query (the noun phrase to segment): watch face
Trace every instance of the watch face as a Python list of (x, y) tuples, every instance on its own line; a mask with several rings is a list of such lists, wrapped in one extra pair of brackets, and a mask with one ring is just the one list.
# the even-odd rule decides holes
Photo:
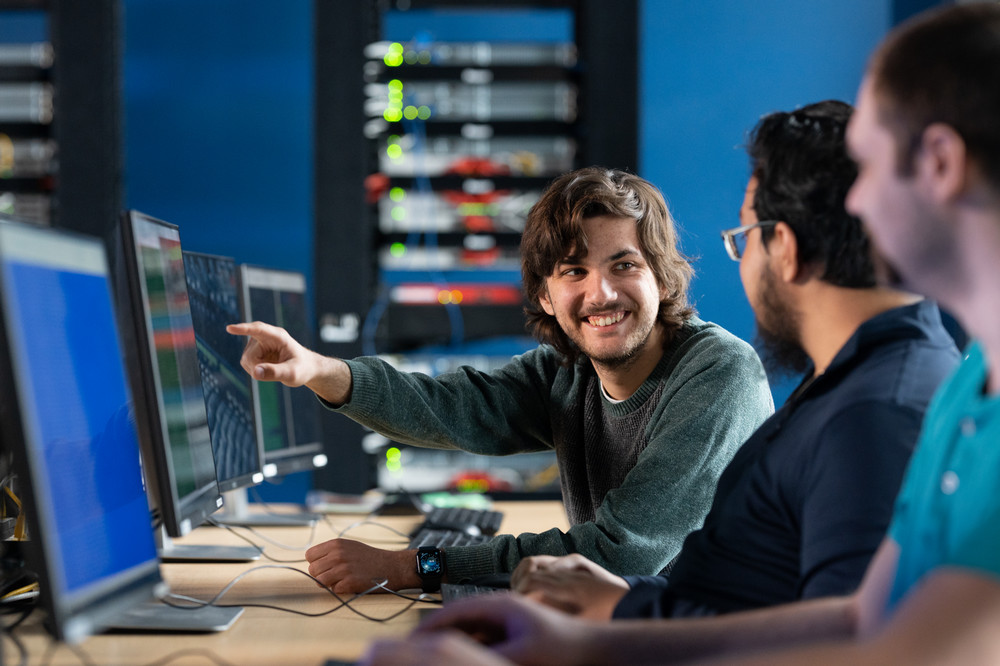
[(420, 573), (425, 574), (440, 574), (442, 571), (440, 554), (436, 551), (431, 552), (420, 552), (418, 555), (418, 561)]

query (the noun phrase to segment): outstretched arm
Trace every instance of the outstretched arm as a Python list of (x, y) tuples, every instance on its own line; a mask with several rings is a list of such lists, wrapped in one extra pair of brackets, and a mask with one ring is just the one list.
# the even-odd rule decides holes
[(241, 360), (242, 367), (256, 379), (264, 381), (278, 381), (288, 386), (306, 386), (322, 398), (335, 405), (344, 404), (350, 397), (352, 383), (350, 369), (342, 360), (321, 355), (305, 348), (295, 340), (284, 329), (261, 322), (230, 324), (226, 328), (230, 334), (248, 336), (249, 340)]

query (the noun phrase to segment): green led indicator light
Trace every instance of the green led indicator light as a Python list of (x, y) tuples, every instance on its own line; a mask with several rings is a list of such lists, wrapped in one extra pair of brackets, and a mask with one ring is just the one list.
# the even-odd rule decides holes
[(403, 46), (398, 43), (391, 43), (389, 46), (386, 54), (383, 59), (386, 65), (390, 67), (395, 67), (401, 65), (403, 61)]

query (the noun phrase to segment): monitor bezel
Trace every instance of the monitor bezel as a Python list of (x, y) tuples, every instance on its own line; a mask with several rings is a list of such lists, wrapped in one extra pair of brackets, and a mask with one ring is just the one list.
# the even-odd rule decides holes
[(169, 537), (185, 536), (223, 506), (223, 497), (213, 474), (213, 482), (184, 497), (179, 497), (165, 416), (160, 408), (159, 391), (156, 385), (158, 374), (155, 367), (144, 276), (140, 274), (134, 225), (138, 223), (148, 223), (176, 232), (180, 243), (178, 226), (134, 210), (123, 211), (118, 227), (116, 259), (120, 261), (116, 275), (122, 305), (119, 309), (127, 320), (123, 327), (128, 333), (126, 340), (127, 365), (135, 375), (132, 381), (145, 475), (153, 516), (154, 528), (159, 522)]
[[(250, 389), (250, 405), (254, 428), (254, 437), (257, 454), (257, 464), (253, 470), (244, 474), (227, 479), (221, 479), (217, 468), (216, 478), (221, 492), (226, 492), (251, 487), (263, 481), (265, 459), (264, 448), (257, 425), (257, 404), (254, 398), (254, 388), (252, 379), (247, 375), (247, 385)], [(228, 262), (232, 264), (236, 281), (235, 292), (239, 313), (243, 312), (241, 288), (240, 267), (233, 257), (195, 251), (182, 250), (182, 254), (186, 257), (198, 258), (207, 260)], [(215, 452), (215, 440), (213, 436), (213, 452)], [(242, 368), (238, 368), (238, 372), (243, 372)], [(187, 265), (185, 271), (187, 276)]]
[[(54, 517), (46, 502), (40, 502), (39, 498), (47, 496), (46, 467), (37, 442), (37, 434), (25, 427), (24, 411), (26, 407), (20, 391), (25, 378), (19, 378), (21, 362), (12, 346), (14, 342), (9, 332), (7, 292), (4, 273), (0, 269), (0, 414), (0, 436), (4, 449), (10, 451), (18, 489), (29, 527), (29, 538), (23, 542), (25, 561), (40, 578), (39, 593), (40, 603), (49, 615), (47, 627), (58, 640), (76, 642), (109, 626), (110, 621), (124, 610), (163, 595), (167, 590), (161, 574), (152, 530), (148, 533), (153, 557), (115, 576), (69, 595), (56, 592), (65, 588), (58, 562), (58, 535)], [(15, 226), (28, 228), (30, 233), (50, 234), (100, 253), (112, 311), (116, 311), (112, 276), (105, 246), (100, 240), (77, 232), (47, 228), (0, 219), (0, 267), (3, 263), (3, 227)], [(127, 395), (131, 393), (130, 379), (123, 354), (121, 371)], [(114, 321), (119, 350), (125, 349), (118, 322)]]
[[(295, 442), (295, 425), (291, 419), (286, 427), (290, 432), (286, 438), (290, 446), (269, 452), (264, 445), (265, 439), (260, 404), (259, 380), (254, 379), (252, 383), (256, 426), (258, 439), (264, 452), (265, 477), (270, 478), (281, 477), (298, 472), (317, 469), (325, 465), (324, 445), (321, 439), (300, 444)], [(265, 289), (307, 295), (307, 281), (303, 273), (245, 263), (239, 265), (242, 314), (244, 321), (253, 320), (250, 298), (250, 289)], [(304, 386), (293, 389), (286, 387), (286, 396), (292, 390), (309, 391)], [(321, 431), (317, 404), (317, 438)], [(298, 340), (306, 346), (310, 346), (310, 339)], [(309, 332), (310, 328), (307, 320), (305, 329)]]

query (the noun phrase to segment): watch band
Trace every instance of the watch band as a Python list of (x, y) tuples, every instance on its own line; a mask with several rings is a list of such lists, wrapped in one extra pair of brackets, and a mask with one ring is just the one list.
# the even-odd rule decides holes
[(417, 573), (421, 580), (421, 587), (423, 592), (437, 592), (440, 588), (443, 575), (445, 571), (445, 552), (435, 547), (421, 547), (417, 549), (416, 566)]

